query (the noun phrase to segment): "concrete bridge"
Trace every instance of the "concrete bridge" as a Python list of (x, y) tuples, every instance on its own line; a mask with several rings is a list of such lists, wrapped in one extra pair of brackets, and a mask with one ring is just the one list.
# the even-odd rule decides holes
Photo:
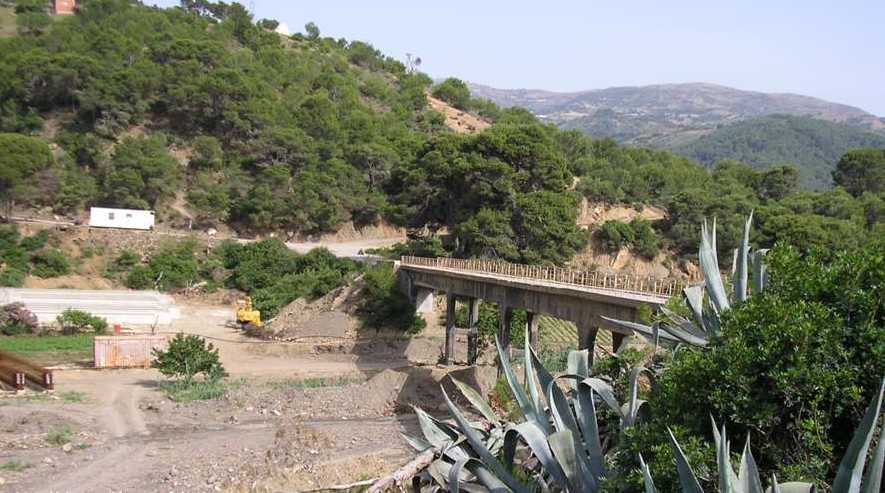
[[(612, 331), (614, 351), (629, 332), (605, 322), (600, 316), (633, 321), (637, 319), (637, 309), (644, 305), (654, 310), (667, 302), (670, 297), (681, 292), (682, 282), (677, 280), (580, 271), (563, 268), (514, 264), (496, 261), (441, 258), (403, 257), (398, 265), (401, 285), (415, 303), (419, 313), (426, 313), (433, 310), (433, 292), (446, 292), (447, 300), (445, 358), (450, 364), (454, 350), (455, 306), (458, 299), (468, 302), (468, 341), (475, 341), (479, 300), (496, 303), (499, 310), (499, 336), (505, 346), (509, 346), (509, 329), (513, 309), (525, 309), (528, 315), (526, 328), (533, 346), (538, 347), (538, 314), (545, 314), (575, 323), (578, 329), (578, 348), (593, 348), (599, 328)], [(475, 343), (468, 343), (468, 360), (471, 364), (475, 355)]]

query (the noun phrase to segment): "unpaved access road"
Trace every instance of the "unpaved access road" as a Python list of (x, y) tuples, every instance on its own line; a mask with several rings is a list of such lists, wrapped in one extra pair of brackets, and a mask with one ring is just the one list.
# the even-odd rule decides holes
[(433, 366), (414, 366), (400, 351), (319, 353), (307, 345), (248, 340), (230, 325), (231, 308), (210, 305), (182, 305), (182, 317), (168, 330), (202, 334), (219, 348), (222, 361), (229, 373), (227, 393), (219, 399), (181, 403), (170, 401), (157, 386), (164, 378), (154, 370), (65, 370), (55, 372), (57, 390), (53, 395), (5, 396), (0, 400), (0, 465), (12, 464), (0, 469), (0, 492), (101, 492), (296, 491), (375, 477), (407, 461), (413, 453), (399, 436), (403, 432), (417, 434), (417, 422), (405, 405), (417, 403), (432, 411), (440, 411), (439, 382), (446, 372)]

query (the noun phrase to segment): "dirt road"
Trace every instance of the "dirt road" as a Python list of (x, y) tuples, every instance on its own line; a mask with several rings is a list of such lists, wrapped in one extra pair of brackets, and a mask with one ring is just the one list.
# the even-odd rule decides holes
[(399, 437), (400, 432), (419, 433), (412, 413), (397, 413), (409, 403), (423, 403), (436, 410), (439, 380), (446, 373), (430, 368), (415, 368), (402, 352), (368, 350), (356, 355), (353, 351), (318, 352), (308, 344), (270, 343), (248, 339), (229, 325), (231, 308), (207, 305), (180, 305), (182, 316), (169, 329), (202, 335), (218, 346), (223, 364), (230, 373), (228, 394), (218, 400), (173, 403), (157, 388), (162, 376), (154, 370), (72, 370), (56, 372), (56, 395), (31, 398), (7, 397), (0, 399), (0, 463), (20, 464), (22, 470), (0, 470), (0, 492), (93, 492), (294, 491), (378, 476), (410, 458), (411, 451)]

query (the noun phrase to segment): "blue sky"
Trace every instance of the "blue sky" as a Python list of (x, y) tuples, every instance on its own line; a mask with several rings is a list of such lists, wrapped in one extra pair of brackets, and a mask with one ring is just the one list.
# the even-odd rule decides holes
[[(747, 90), (799, 93), (856, 106), (885, 117), (885, 0), (808, 0), (680, 1), (596, 0), (531, 2), (520, 0), (457, 0), (437, 1), (327, 0), (308, 2), (273, 0), (244, 0), (257, 18), (273, 18), (287, 24), (292, 32), (302, 31), (306, 21), (316, 22), (323, 35), (368, 41), (387, 54), (404, 60), (406, 52), (419, 55), (423, 60), (422, 70), (434, 77), (453, 76), (502, 88), (533, 88), (567, 91), (629, 85), (681, 82), (711, 82)], [(176, 0), (154, 0), (159, 5), (178, 5)]]

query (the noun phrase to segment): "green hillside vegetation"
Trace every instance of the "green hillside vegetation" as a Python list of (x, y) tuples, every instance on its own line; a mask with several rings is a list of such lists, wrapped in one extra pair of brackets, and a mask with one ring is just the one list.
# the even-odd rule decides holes
[[(243, 235), (284, 232), (309, 236), (335, 230), (350, 221), (358, 227), (382, 220), (417, 231), (448, 232), (445, 242), (421, 237), (401, 251), (444, 251), (455, 256), (495, 255), (509, 261), (565, 263), (584, 246), (589, 236), (575, 225), (580, 195), (602, 202), (660, 205), (670, 212), (669, 219), (652, 224), (654, 232), (643, 230), (645, 256), (662, 246), (681, 254), (694, 254), (696, 234), (704, 218), (718, 217), (723, 252), (735, 246), (745, 214), (757, 210), (756, 240), (766, 247), (780, 240), (797, 241), (800, 247), (840, 247), (864, 242), (879, 226), (883, 212), (881, 190), (798, 192), (799, 176), (794, 168), (780, 167), (759, 171), (735, 162), (720, 162), (712, 171), (670, 152), (626, 147), (541, 123), (524, 108), (501, 109), (465, 95), (463, 82), (451, 78), (434, 87), (430, 78), (377, 51), (368, 43), (322, 37), (316, 24), (288, 38), (267, 30), (274, 21), (254, 21), (242, 5), (186, 1), (184, 8), (157, 9), (122, 0), (91, 0), (76, 15), (57, 19), (45, 30), (0, 40), (0, 108), (0, 154), (7, 164), (0, 175), (0, 193), (6, 207), (50, 207), (58, 213), (80, 213), (90, 205), (154, 208), (162, 221), (173, 221), (177, 213), (169, 204), (182, 197), (195, 214), (197, 228), (226, 223)], [(425, 94), (430, 91), (457, 106), (485, 115), (494, 125), (477, 135), (457, 134), (445, 126), (443, 116), (428, 109)]]
[(870, 132), (853, 126), (825, 121), (809, 117), (784, 115), (771, 115), (722, 127), (690, 143), (675, 148), (676, 152), (711, 166), (723, 159), (732, 159), (746, 163), (758, 169), (767, 169), (775, 165), (794, 164), (800, 171), (800, 183), (805, 188), (818, 189), (827, 188), (832, 184), (831, 173), (839, 159), (849, 149), (864, 147), (885, 147), (885, 135)]
[(13, 7), (4, 6), (0, 3), (0, 37), (5, 37), (14, 36), (16, 32), (16, 18)]

